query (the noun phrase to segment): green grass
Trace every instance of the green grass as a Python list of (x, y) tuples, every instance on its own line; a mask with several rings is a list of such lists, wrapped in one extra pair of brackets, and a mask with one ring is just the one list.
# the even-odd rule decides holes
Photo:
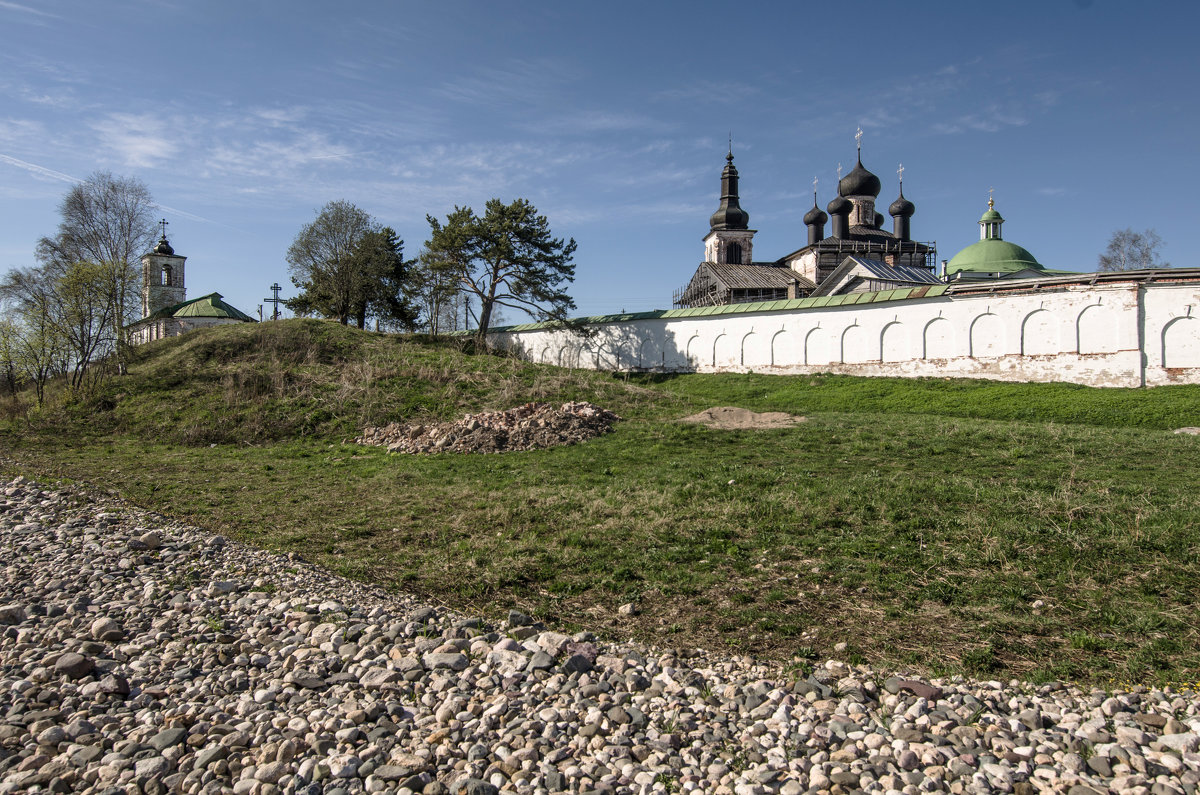
[[(137, 502), (274, 550), (294, 551), (349, 576), (496, 616), (514, 605), (560, 627), (585, 627), (668, 645), (725, 648), (786, 660), (831, 656), (836, 642), (847, 641), (855, 659), (935, 673), (1109, 682), (1195, 682), (1200, 676), (1200, 629), (1198, 625), (1200, 440), (1162, 429), (1200, 423), (1200, 389), (1187, 386), (1141, 391), (955, 381), (742, 375), (621, 378), (533, 365), (308, 321), (193, 335), (145, 351), (132, 372), (94, 397), (7, 426), (0, 441), (25, 472), (112, 487)], [(538, 399), (590, 399), (628, 417), (612, 434), (579, 446), (527, 453), (407, 457), (341, 443), (365, 420), (440, 417)], [(671, 421), (713, 404), (804, 413), (810, 421), (791, 429), (720, 431)], [(292, 371), (253, 390), (230, 389), (230, 374), (263, 372), (279, 364)], [(638, 617), (619, 616), (615, 608), (631, 600), (642, 607)], [(305, 420), (324, 399), (328, 417)], [(380, 377), (360, 377), (368, 363)]]

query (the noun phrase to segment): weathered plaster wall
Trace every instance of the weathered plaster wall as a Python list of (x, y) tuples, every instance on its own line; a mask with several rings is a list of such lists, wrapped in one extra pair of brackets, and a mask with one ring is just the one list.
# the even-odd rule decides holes
[(142, 344), (166, 337), (177, 336), (196, 329), (244, 322), (233, 318), (217, 318), (188, 317), (184, 318), (167, 318), (150, 321), (145, 321), (130, 331), (130, 344)]
[(595, 325), (595, 336), (588, 340), (561, 330), (510, 331), (493, 334), (494, 343), (518, 350), (530, 359), (564, 366), (614, 370), (801, 373), (830, 372), (864, 375), (977, 377), (1011, 381), (1061, 381), (1100, 386), (1134, 386), (1200, 382), (1200, 284), (1135, 283), (1057, 285), (1024, 293), (957, 295), (788, 311), (650, 319)]

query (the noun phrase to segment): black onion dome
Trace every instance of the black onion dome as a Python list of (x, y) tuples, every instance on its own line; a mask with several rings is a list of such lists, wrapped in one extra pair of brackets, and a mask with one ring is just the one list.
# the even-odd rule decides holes
[(839, 182), (839, 195), (844, 196), (867, 196), (878, 197), (881, 190), (881, 183), (878, 177), (864, 168), (860, 158), (854, 169)]
[(852, 203), (842, 195), (838, 195), (827, 205), (827, 209), (830, 215), (842, 215), (849, 214), (853, 207)]
[(162, 237), (155, 248), (153, 249), (153, 253), (163, 255), (174, 255), (174, 251), (164, 236)]
[(827, 222), (828, 216), (819, 208), (814, 199), (814, 205), (803, 218), (804, 224), (808, 226), (821, 225)]
[(889, 214), (894, 217), (910, 217), (914, 215), (915, 211), (915, 205), (904, 197), (902, 191), (900, 195), (889, 207)]
[(735, 203), (723, 204), (710, 218), (710, 227), (714, 230), (740, 230), (748, 228), (749, 218), (748, 213)]
[(873, 224), (874, 228), (881, 228), (885, 220), (883, 215), (879, 212), (875, 212), (873, 219)]

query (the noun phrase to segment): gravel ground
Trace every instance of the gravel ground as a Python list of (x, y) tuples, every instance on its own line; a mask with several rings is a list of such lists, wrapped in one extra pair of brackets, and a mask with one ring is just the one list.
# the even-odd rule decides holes
[(921, 682), (831, 660), (801, 680), (755, 660), (599, 641), (587, 632), (570, 637), (540, 627), (518, 612), (490, 622), (354, 584), (291, 557), (265, 553), (111, 500), (52, 490), (19, 478), (4, 485), (0, 527), (0, 793), (31, 792), (437, 793), (672, 792), (734, 793), (871, 792), (1070, 792), (1193, 793), (1200, 778), (1200, 710), (1195, 695), (1139, 689), (1113, 694), (1062, 686), (953, 680)]

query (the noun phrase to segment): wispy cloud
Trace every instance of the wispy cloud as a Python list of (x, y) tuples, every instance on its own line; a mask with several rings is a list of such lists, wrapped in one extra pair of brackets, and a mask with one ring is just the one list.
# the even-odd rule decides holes
[(203, 216), (185, 211), (166, 205), (159, 203), (155, 203), (157, 207), (168, 213), (193, 220), (201, 222), (226, 226)]
[(153, 167), (170, 158), (179, 150), (178, 134), (169, 132), (166, 121), (157, 114), (143, 114), (111, 113), (106, 118), (91, 124), (92, 128), (99, 134), (101, 144), (113, 152), (125, 166), (137, 168)]
[(558, 96), (563, 88), (573, 77), (574, 69), (566, 64), (547, 59), (515, 59), (502, 66), (484, 68), (471, 75), (449, 81), (433, 89), (434, 93), (448, 100), (475, 106), (532, 105), (543, 104)]
[(46, 19), (61, 19), (60, 15), (55, 14), (7, 0), (0, 0), (0, 10), (11, 11)]
[(993, 133), (1005, 128), (1024, 126), (1029, 123), (1028, 117), (1018, 111), (993, 104), (979, 111), (962, 115), (953, 120), (935, 123), (931, 128), (935, 133), (949, 135), (971, 132)]
[(542, 134), (563, 135), (628, 132), (637, 131), (660, 134), (671, 129), (671, 125), (655, 118), (643, 114), (589, 110), (581, 110), (576, 112), (555, 115), (549, 118), (540, 118), (519, 126)]
[(653, 97), (658, 100), (689, 102), (697, 101), (722, 104), (733, 103), (745, 103), (747, 99), (761, 93), (761, 87), (741, 81), (727, 81), (699, 81), (687, 85), (675, 86), (655, 92)]
[(79, 183), (80, 179), (49, 168), (25, 161), (8, 155), (0, 154), (0, 162), (22, 169), (38, 177), (70, 183)]
[(1069, 193), (1068, 189), (1061, 187), (1041, 187), (1035, 191), (1040, 195), (1051, 197), (1057, 197), (1066, 195)]

